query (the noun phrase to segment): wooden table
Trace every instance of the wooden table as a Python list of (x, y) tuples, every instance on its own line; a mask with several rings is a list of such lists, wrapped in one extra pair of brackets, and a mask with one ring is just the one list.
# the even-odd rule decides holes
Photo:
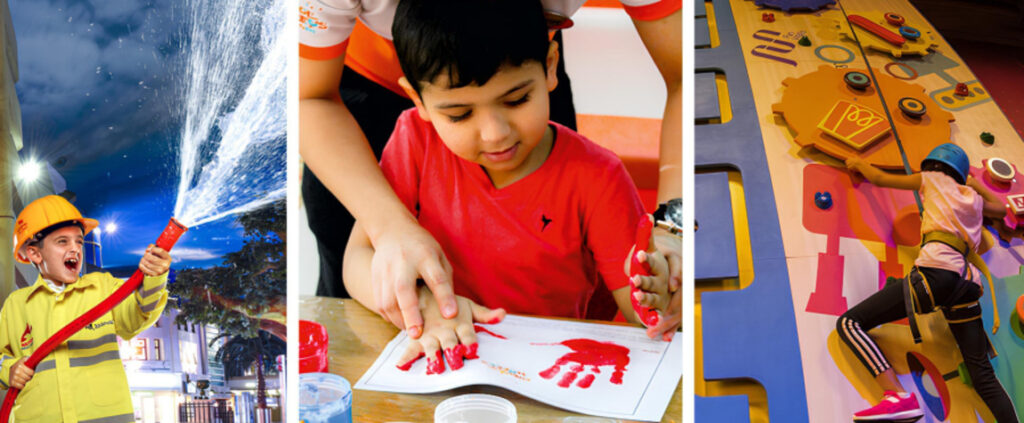
[[(399, 331), (392, 325), (354, 300), (319, 297), (302, 297), (299, 306), (300, 319), (317, 321), (326, 327), (329, 339), (330, 372), (340, 375), (354, 384), (373, 363), (387, 344)], [(520, 422), (563, 422), (565, 418), (581, 415), (556, 408), (502, 388), (487, 386), (472, 386), (431, 394), (403, 394), (358, 390), (353, 394), (353, 418), (355, 422), (432, 422), (435, 405), (450, 397), (470, 393), (485, 393), (503, 397), (515, 404)], [(681, 422), (681, 379), (663, 418), (663, 422)]]

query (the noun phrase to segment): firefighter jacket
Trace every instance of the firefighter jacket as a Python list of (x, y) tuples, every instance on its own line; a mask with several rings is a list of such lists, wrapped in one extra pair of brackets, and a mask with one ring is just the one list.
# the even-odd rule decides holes
[[(72, 336), (41, 361), (35, 369), (34, 375), (17, 397), (11, 416), (11, 422), (118, 423), (136, 422), (125, 371), (119, 355), (117, 337), (128, 340), (147, 328), (159, 318), (167, 302), (168, 294), (166, 289), (167, 273), (154, 277), (145, 277), (139, 289), (114, 308)], [(17, 290), (7, 298), (0, 313), (0, 384), (7, 389), (11, 368), (18, 359), (29, 356), (50, 336), (113, 293), (124, 282), (108, 273), (90, 273), (67, 285), (62, 293), (54, 292), (41, 277), (31, 286)]]

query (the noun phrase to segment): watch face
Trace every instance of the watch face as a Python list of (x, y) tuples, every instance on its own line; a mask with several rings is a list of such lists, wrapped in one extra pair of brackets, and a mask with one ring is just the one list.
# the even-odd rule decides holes
[(657, 210), (654, 214), (655, 219), (670, 222), (678, 227), (682, 227), (682, 203), (681, 198), (674, 198), (665, 203), (660, 204)]
[(671, 200), (667, 203), (667, 207), (665, 215), (666, 220), (673, 222), (676, 226), (682, 227), (682, 203), (681, 198), (676, 198)]

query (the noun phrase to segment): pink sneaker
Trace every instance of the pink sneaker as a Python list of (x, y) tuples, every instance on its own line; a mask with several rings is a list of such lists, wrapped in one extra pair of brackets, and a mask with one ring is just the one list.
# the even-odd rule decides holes
[(875, 406), (856, 413), (853, 420), (856, 422), (866, 422), (879, 421), (909, 423), (918, 420), (923, 414), (915, 394), (910, 393), (908, 398), (901, 398), (896, 392), (890, 391), (886, 391), (881, 402)]

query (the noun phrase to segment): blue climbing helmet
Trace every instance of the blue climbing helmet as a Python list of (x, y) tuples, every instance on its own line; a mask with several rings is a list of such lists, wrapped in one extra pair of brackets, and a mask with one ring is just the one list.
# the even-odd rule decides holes
[(934, 148), (921, 163), (922, 170), (927, 162), (932, 161), (942, 163), (948, 166), (960, 176), (956, 179), (960, 184), (964, 184), (970, 169), (969, 159), (965, 151), (960, 147), (951, 143), (944, 143)]

